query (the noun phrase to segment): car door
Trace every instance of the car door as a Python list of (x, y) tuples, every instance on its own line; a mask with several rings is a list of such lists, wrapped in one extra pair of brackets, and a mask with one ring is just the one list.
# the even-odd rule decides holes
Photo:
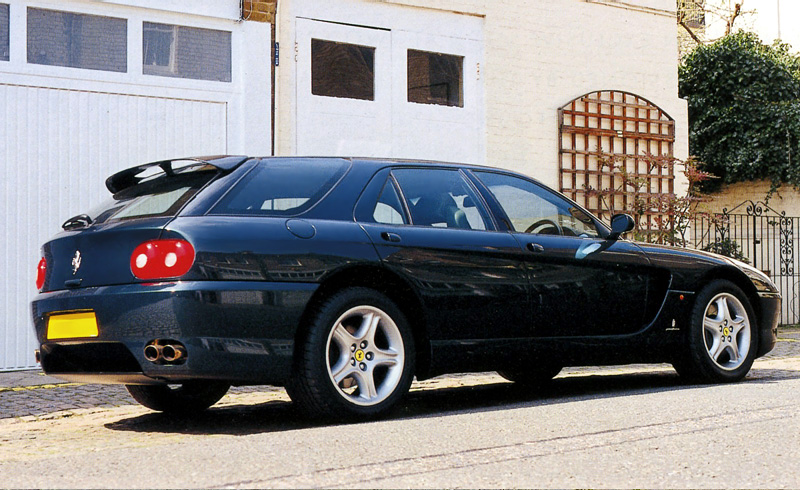
[(537, 183), (511, 174), (488, 171), (476, 171), (472, 173), (484, 185), (488, 200), (499, 215), (499, 219), (519, 242), (519, 253), (527, 267), (531, 297), (531, 317), (535, 323), (534, 337), (560, 337), (614, 335), (632, 333), (644, 327), (650, 271), (648, 259), (634, 243), (623, 240), (605, 240), (595, 218), (567, 199)]
[(517, 254), (518, 244), (510, 234), (493, 232), (494, 226), (479, 195), (458, 168), (429, 167), (425, 168), (397, 168), (379, 173), (372, 181), (373, 193), (366, 190), (358, 206), (357, 218), (373, 242), (384, 265), (410, 282), (424, 305), (431, 343), (470, 340), (480, 340), (529, 336), (527, 279), (524, 267)]

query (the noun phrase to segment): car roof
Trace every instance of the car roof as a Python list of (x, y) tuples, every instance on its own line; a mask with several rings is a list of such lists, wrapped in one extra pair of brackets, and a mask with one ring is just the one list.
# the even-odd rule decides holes
[(349, 161), (354, 164), (362, 166), (372, 166), (376, 169), (391, 166), (458, 168), (467, 168), (475, 170), (496, 171), (505, 172), (533, 180), (539, 183), (538, 179), (505, 169), (481, 165), (431, 160), (369, 157), (315, 156), (274, 156), (252, 157), (241, 155), (217, 155), (209, 156), (178, 158), (147, 163), (126, 169), (111, 176), (106, 180), (106, 187), (113, 193), (134, 185), (143, 180), (142, 173), (154, 167), (158, 167), (166, 173), (171, 173), (174, 165), (180, 162), (198, 165), (210, 165), (221, 170), (230, 171), (246, 161), (254, 159), (263, 161), (293, 159), (326, 160), (337, 159)]
[(527, 175), (511, 170), (483, 165), (472, 164), (432, 160), (395, 158), (371, 157), (317, 156), (270, 156), (268, 157), (254, 157), (268, 161), (274, 159), (319, 159), (323, 160), (336, 159), (346, 160), (354, 163), (358, 165), (373, 166), (377, 169), (389, 166), (430, 167), (437, 168), (435, 167), (450, 168), (454, 167), (497, 172), (502, 172), (516, 175), (536, 181), (537, 183), (541, 183), (539, 180)]

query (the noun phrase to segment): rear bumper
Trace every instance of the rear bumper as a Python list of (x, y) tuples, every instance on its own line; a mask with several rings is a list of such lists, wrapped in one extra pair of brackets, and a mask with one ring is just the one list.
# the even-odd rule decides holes
[(775, 346), (777, 342), (777, 332), (781, 309), (781, 296), (777, 293), (759, 293), (760, 314), (758, 319), (759, 341), (757, 353), (757, 357), (761, 357), (771, 351)]
[[(290, 374), (295, 333), (305, 307), (316, 289), (317, 284), (249, 282), (196, 281), (172, 283), (108, 286), (40, 293), (31, 304), (34, 325), (40, 346), (42, 367), (47, 374), (75, 381), (105, 383), (143, 384), (179, 382), (191, 379), (215, 379), (237, 384), (283, 384)], [(99, 335), (95, 338), (47, 340), (47, 320), (51, 314), (86, 310), (95, 311)], [(144, 346), (157, 339), (174, 339), (186, 346), (186, 362), (175, 365), (158, 364), (144, 359)]]

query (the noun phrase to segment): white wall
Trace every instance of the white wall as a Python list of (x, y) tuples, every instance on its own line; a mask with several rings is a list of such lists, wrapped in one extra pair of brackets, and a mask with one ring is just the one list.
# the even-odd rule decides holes
[(492, 8), (487, 12), (486, 81), (489, 164), (507, 166), (534, 176), (556, 188), (558, 181), (558, 108), (586, 92), (610, 89), (628, 91), (644, 97), (660, 107), (676, 120), (675, 156), (684, 157), (688, 154), (687, 111), (685, 102), (677, 97), (677, 46), (675, 35), (674, 0), (661, 2), (664, 13), (631, 10), (573, 0), (550, 0), (544, 1), (520, 2), (515, 9)]
[[(612, 89), (632, 92), (649, 100), (660, 107), (676, 120), (675, 156), (685, 158), (688, 152), (687, 104), (677, 96), (677, 50), (674, 0), (506, 0), (326, 0), (325, 4), (333, 16), (336, 11), (352, 24), (375, 25), (385, 19), (407, 17), (437, 32), (448, 29), (448, 24), (436, 21), (444, 14), (458, 12), (483, 18), (485, 64), (482, 68), (485, 98), (486, 164), (512, 169), (531, 175), (554, 187), (558, 186), (558, 108), (577, 97), (591, 91)], [(290, 59), (279, 67), (278, 139), (276, 149), (280, 153), (292, 153), (294, 81)], [(314, 0), (293, 0), (279, 3), (278, 34), (283, 45), (292, 44), (292, 20), (320, 2)], [(346, 3), (347, 9), (338, 8)]]

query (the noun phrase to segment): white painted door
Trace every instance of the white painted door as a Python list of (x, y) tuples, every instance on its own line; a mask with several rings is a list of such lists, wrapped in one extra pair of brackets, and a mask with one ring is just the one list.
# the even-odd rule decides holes
[[(391, 33), (386, 30), (358, 27), (298, 18), (296, 22), (297, 62), (297, 155), (370, 156), (391, 157), (391, 100), (392, 89), (391, 66)], [(372, 79), (371, 92), (366, 79), (371, 75)]]
[[(303, 18), (296, 18), (296, 155), (368, 156), (439, 160), (468, 163), (485, 163), (485, 118), (483, 84), (481, 79), (482, 41), (475, 38), (475, 19), (455, 14), (447, 18), (453, 23), (447, 26), (425, 21), (426, 12), (420, 9), (418, 22), (398, 24), (397, 28), (370, 28)], [(359, 79), (364, 77), (364, 63), (352, 63), (352, 57), (358, 57), (373, 55), (371, 77), (374, 93), (365, 92)], [(327, 53), (328, 63), (324, 72), (320, 71), (319, 59), (326, 44), (337, 54)], [(335, 90), (319, 85), (327, 74), (338, 72), (332, 83), (341, 83)], [(437, 30), (451, 31), (462, 22), (468, 35), (460, 37), (452, 32), (442, 36)], [(370, 24), (365, 20), (354, 21), (360, 25)]]
[[(455, 162), (480, 164), (484, 162), (484, 113), (483, 92), (480, 74), (482, 46), (480, 41), (415, 32), (396, 30), (392, 32), (393, 58), (393, 79), (397, 88), (393, 95), (393, 155), (399, 157), (417, 159), (432, 159)], [(414, 55), (460, 62), (461, 92), (458, 105), (452, 97), (449, 105), (435, 94), (425, 102), (413, 101), (414, 97), (411, 93), (418, 84), (409, 79), (409, 73), (414, 71)], [(441, 80), (428, 80), (431, 85), (441, 84)]]

